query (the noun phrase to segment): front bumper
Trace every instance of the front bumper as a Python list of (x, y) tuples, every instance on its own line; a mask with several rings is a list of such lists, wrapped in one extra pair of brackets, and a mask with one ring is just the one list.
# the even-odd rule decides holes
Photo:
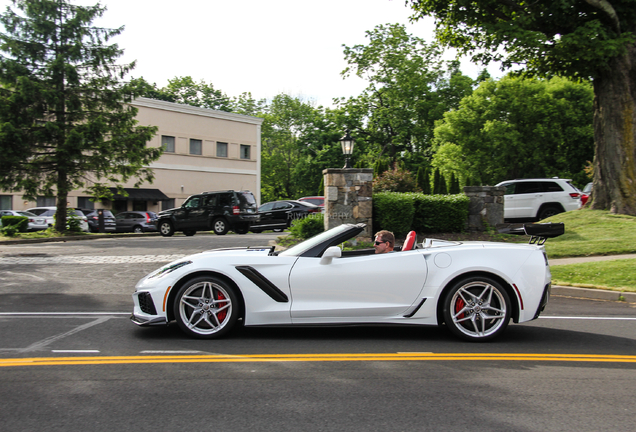
[(134, 311), (130, 318), (133, 323), (142, 326), (150, 326), (167, 325), (168, 323), (166, 317), (148, 316), (144, 316), (136, 315)]

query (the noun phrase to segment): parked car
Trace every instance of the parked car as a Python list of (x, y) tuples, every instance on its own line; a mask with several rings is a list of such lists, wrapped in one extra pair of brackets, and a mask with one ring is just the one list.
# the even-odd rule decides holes
[(230, 230), (240, 234), (246, 234), (249, 230), (251, 224), (258, 221), (257, 205), (254, 195), (249, 191), (242, 191), (227, 190), (206, 192), (190, 196), (181, 207), (158, 212), (156, 225), (162, 236), (172, 236), (176, 231), (181, 231), (188, 236), (192, 236), (198, 231), (213, 231), (218, 235), (224, 235)]
[(532, 235), (536, 240), (529, 244), (484, 242), (453, 242), (430, 239), (393, 253), (375, 254), (375, 249), (343, 251), (338, 245), (363, 233), (366, 224), (342, 224), (281, 252), (276, 252), (274, 247), (235, 248), (209, 251), (185, 257), (163, 266), (140, 280), (135, 287), (131, 320), (139, 326), (165, 325), (174, 320), (185, 334), (199, 338), (218, 338), (228, 333), (241, 318), (244, 326), (376, 324), (381, 325), (445, 325), (455, 336), (472, 341), (484, 341), (495, 338), (505, 330), (510, 320), (521, 323), (538, 318), (549, 300), (551, 285), (551, 273), (543, 244), (547, 238), (563, 234), (563, 224), (515, 224), (523, 227), (507, 227), (508, 233)]
[[(55, 215), (58, 207), (52, 206), (48, 206), (46, 207), (38, 207), (27, 209), (26, 211), (34, 214), (40, 217), (45, 218), (47, 226), (52, 228), (55, 224)], [(89, 231), (87, 219), (83, 212), (79, 210), (70, 208), (67, 210), (80, 219), (80, 230), (84, 232), (88, 232)]]
[[(0, 210), (0, 218), (3, 216), (23, 216), (28, 218), (28, 231), (44, 230), (48, 228), (49, 226), (45, 218), (26, 211), (6, 210)], [(2, 226), (1, 221), (0, 226)]]
[(300, 219), (314, 213), (319, 213), (323, 210), (320, 207), (308, 202), (303, 202), (296, 200), (280, 200), (263, 204), (258, 208), (259, 221), (251, 225), (250, 231), (257, 233), (267, 230), (281, 231), (289, 227), (293, 220)]
[(139, 233), (156, 231), (157, 214), (149, 211), (127, 211), (118, 213), (115, 217), (116, 227), (115, 232), (130, 232)]
[(588, 182), (590, 183), (587, 183), (583, 190), (581, 192), (581, 202), (582, 206), (586, 204), (592, 191), (592, 182)]
[(576, 210), (581, 207), (581, 192), (571, 184), (571, 179), (549, 178), (543, 179), (522, 179), (503, 181), (495, 186), (505, 186), (504, 199), (504, 219), (527, 219), (542, 220), (562, 212)]
[[(87, 218), (88, 223), (90, 232), (96, 233), (99, 232), (99, 214), (98, 210), (86, 209), (79, 209), (84, 213)], [(116, 220), (114, 214), (109, 210), (103, 209), (104, 229), (105, 232), (116, 232)]]
[(324, 206), (325, 206), (324, 202), (325, 198), (324, 196), (310, 196), (306, 197), (302, 197), (297, 200), (303, 202), (308, 202), (315, 205), (320, 207), (324, 210)]

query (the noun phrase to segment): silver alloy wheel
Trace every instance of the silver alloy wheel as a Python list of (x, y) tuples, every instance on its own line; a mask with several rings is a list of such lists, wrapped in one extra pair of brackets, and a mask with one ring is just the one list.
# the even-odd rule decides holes
[(143, 233), (143, 230), (141, 226), (136, 226), (133, 228), (133, 232), (136, 233)]
[(457, 289), (450, 301), (448, 308), (453, 326), (462, 333), (472, 339), (478, 339), (489, 338), (505, 328), (508, 322), (509, 316), (508, 304), (500, 287), (485, 281), (478, 280), (469, 282)]
[(174, 232), (173, 228), (170, 222), (166, 221), (160, 223), (159, 229), (162, 236), (171, 236), (175, 233)]
[(215, 282), (210, 280), (195, 283), (189, 286), (179, 297), (178, 318), (185, 327), (194, 334), (202, 336), (210, 336), (221, 331), (232, 319), (234, 312), (232, 298), (226, 288)]

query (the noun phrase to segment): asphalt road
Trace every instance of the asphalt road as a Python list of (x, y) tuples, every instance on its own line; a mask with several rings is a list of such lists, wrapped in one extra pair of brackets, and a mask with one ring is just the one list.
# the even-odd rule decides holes
[(218, 247), (266, 245), (276, 234), (238, 235), (103, 240), (0, 247), (0, 429), (10, 431), (128, 430), (143, 431), (200, 429), (266, 431), (397, 431), (401, 430), (560, 431), (633, 431), (633, 402), (636, 395), (636, 309), (631, 304), (554, 297), (541, 318), (530, 323), (511, 324), (502, 338), (487, 344), (461, 342), (438, 327), (241, 328), (223, 340), (205, 341), (186, 338), (176, 327), (138, 328), (128, 320), (134, 282), (172, 257)]

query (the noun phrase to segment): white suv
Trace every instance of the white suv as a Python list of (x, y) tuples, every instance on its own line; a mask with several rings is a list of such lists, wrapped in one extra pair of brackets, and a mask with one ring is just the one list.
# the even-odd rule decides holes
[(505, 186), (504, 199), (504, 219), (524, 218), (542, 220), (562, 212), (576, 210), (581, 207), (581, 192), (570, 183), (570, 179), (550, 178), (544, 179), (522, 179), (503, 181), (495, 186)]

